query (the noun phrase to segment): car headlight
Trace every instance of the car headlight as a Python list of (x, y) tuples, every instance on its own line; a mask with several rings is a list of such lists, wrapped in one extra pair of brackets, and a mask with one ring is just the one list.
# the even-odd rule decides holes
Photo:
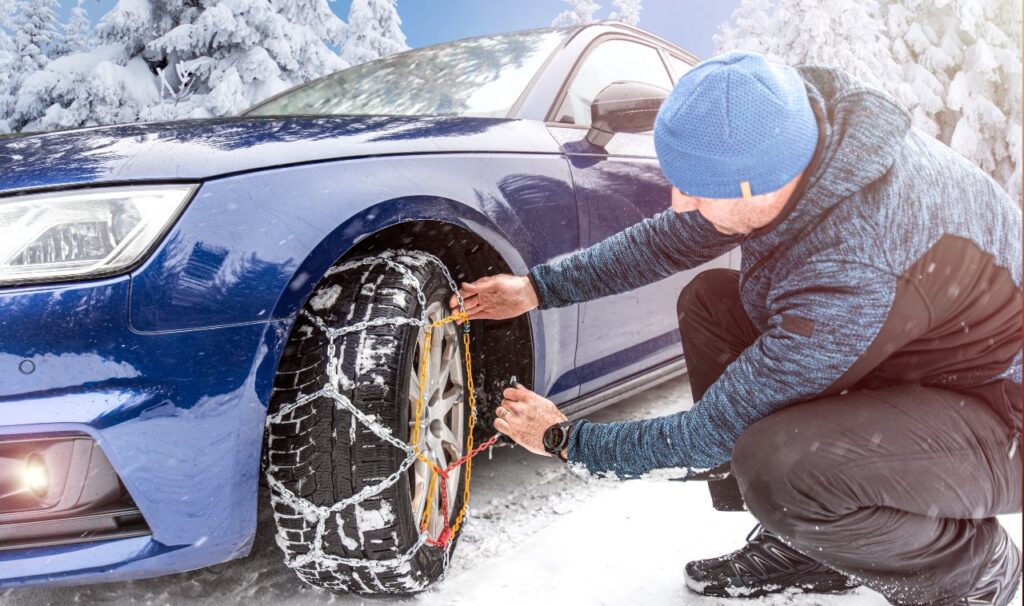
[(59, 192), (0, 198), (0, 286), (106, 276), (126, 270), (144, 258), (175, 220), (196, 189), (195, 185), (167, 185), (163, 186), (136, 186)]

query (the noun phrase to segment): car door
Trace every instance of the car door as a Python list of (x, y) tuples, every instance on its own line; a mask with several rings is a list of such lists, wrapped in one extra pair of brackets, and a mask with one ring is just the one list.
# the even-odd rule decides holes
[[(689, 64), (677, 58), (639, 40), (614, 35), (597, 39), (586, 51), (572, 73), (548, 125), (570, 163), (580, 214), (581, 244), (587, 247), (669, 207), (671, 190), (656, 159), (652, 133), (617, 133), (603, 149), (589, 144), (584, 137), (590, 124), (590, 105), (597, 93), (612, 82), (624, 80), (636, 81), (669, 90)], [(583, 395), (664, 363), (679, 359), (682, 354), (675, 310), (677, 296), (684, 284), (709, 266), (728, 266), (728, 255), (706, 265), (632, 291), (582, 304), (578, 320), (578, 340), (575, 361)]]

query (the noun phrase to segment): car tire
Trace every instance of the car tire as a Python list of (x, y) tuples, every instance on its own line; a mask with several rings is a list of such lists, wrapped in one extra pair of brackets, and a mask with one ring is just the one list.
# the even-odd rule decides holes
[[(417, 251), (391, 251), (348, 261), (330, 270), (300, 313), (284, 351), (271, 398), (268, 432), (266, 473), (279, 545), (289, 566), (307, 583), (330, 590), (366, 594), (409, 594), (424, 589), (443, 575), (454, 541), (446, 549), (423, 543), (419, 528), (430, 469), (418, 460), (396, 477), (410, 454), (397, 446), (409, 443), (418, 379), (422, 329), (411, 321), (448, 316), (453, 284), (438, 258)], [(468, 435), (467, 382), (465, 373), (461, 329), (452, 323), (433, 329), (430, 365), (439, 355), (449, 374), (439, 389), (427, 389), (427, 413), (421, 426), (421, 449), (443, 467), (464, 453)], [(462, 507), (465, 464), (451, 474), (450, 523)], [(437, 538), (443, 525), (438, 509), (440, 481), (434, 495), (429, 537)], [(365, 416), (352, 414), (345, 401)], [(355, 495), (366, 496), (346, 505)]]

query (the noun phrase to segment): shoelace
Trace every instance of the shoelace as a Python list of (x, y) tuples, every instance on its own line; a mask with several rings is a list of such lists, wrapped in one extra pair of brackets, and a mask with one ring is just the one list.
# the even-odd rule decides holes
[(758, 523), (748, 534), (745, 541), (749, 544), (754, 544), (758, 543), (771, 534), (765, 530), (762, 524)]

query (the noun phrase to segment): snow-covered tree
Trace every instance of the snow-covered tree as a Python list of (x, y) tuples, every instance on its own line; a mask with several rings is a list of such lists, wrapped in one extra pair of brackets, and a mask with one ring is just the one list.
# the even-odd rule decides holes
[(50, 62), (50, 53), (59, 42), (58, 22), (53, 8), (57, 6), (57, 0), (13, 0), (14, 11), (10, 24), (13, 35), (13, 45), (14, 61), (9, 64), (7, 70), (7, 92), (4, 99), (6, 124), (6, 129), (17, 130), (26, 121), (19, 109), (17, 98), (26, 78), (40, 70)]
[(193, 22), (209, 6), (216, 4), (218, 0), (117, 0), (115, 6), (100, 19), (96, 27), (96, 34), (100, 44), (116, 44), (124, 47), (128, 56), (134, 56), (145, 53), (148, 59), (151, 54), (145, 52), (148, 44), (181, 24)]
[(107, 44), (85, 53), (75, 53), (54, 60), (42, 70), (26, 78), (17, 97), (15, 114), (20, 120), (15, 124), (16, 130), (41, 131), (86, 126), (134, 122), (139, 120), (140, 113), (144, 108), (159, 102), (160, 97), (148, 64), (139, 56), (124, 61), (122, 48), (115, 44)]
[(640, 13), (642, 9), (642, 0), (614, 0), (613, 3), (616, 6), (617, 10), (611, 13), (609, 18), (613, 20), (618, 20), (631, 25), (635, 26), (639, 23), (640, 17)]
[(898, 67), (888, 51), (888, 43), (881, 22), (866, 9), (864, 4), (856, 0), (746, 0), (732, 15), (732, 23), (724, 24), (714, 38), (718, 52), (739, 49), (763, 53), (773, 60), (790, 64), (817, 63), (836, 65), (876, 86), (889, 79), (898, 79)]
[(594, 22), (594, 14), (602, 7), (592, 0), (562, 0), (571, 6), (571, 9), (562, 12), (552, 21), (552, 26), (557, 27), (587, 24)]
[(17, 3), (13, 0), (0, 0), (0, 47), (11, 50), (13, 43), (8, 32), (13, 29), (12, 25), (15, 19), (15, 13), (17, 9)]
[(57, 0), (28, 0), (21, 3), (14, 25), (14, 35), (17, 52), (21, 62), (20, 74), (30, 74), (45, 66), (50, 60), (48, 53), (52, 46), (59, 41), (58, 23), (54, 9), (59, 7)]
[[(310, 25), (324, 16), (323, 12), (307, 10), (327, 1), (305, 2), (307, 12), (301, 12), (299, 2), (276, 3), (265, 0), (220, 0), (203, 11), (191, 22), (181, 24), (147, 44), (147, 51), (167, 64), (160, 74), (173, 90), (183, 84), (177, 77), (168, 78), (170, 68), (173, 74), (185, 73), (195, 80), (195, 94), (184, 107), (177, 98), (151, 109), (142, 118), (204, 117), (234, 114), (262, 99), (298, 83), (344, 68), (346, 64), (325, 43)], [(281, 13), (281, 4), (289, 8), (289, 18)], [(316, 23), (315, 28), (320, 29), (323, 23)]]
[(73, 53), (82, 52), (91, 49), (94, 45), (92, 38), (92, 26), (86, 10), (83, 6), (83, 0), (77, 0), (75, 7), (71, 9), (68, 20), (63, 27), (63, 34), (61, 38), (55, 45), (50, 57), (58, 57)]
[(303, 26), (308, 28), (325, 43), (339, 47), (344, 43), (348, 28), (347, 24), (338, 17), (323, 0), (272, 0), (272, 3), (281, 15), (291, 23)]
[(348, 38), (342, 53), (342, 58), (351, 65), (355, 65), (407, 50), (406, 38), (401, 29), (401, 20), (398, 14), (395, 0), (352, 0), (348, 17)]
[(913, 123), (970, 159), (1001, 183), (1014, 198), (1020, 200), (1021, 148), (1021, 0), (881, 0), (868, 6), (851, 0), (745, 0), (714, 38), (718, 52), (740, 48), (764, 53), (787, 64), (820, 63), (835, 65), (894, 96), (913, 116)]
[(99, 20), (96, 29), (97, 46), (87, 52), (73, 53), (55, 60), (39, 71), (27, 75), (16, 97), (11, 127), (15, 130), (34, 131), (138, 121), (142, 109), (160, 101), (159, 93), (150, 65), (142, 55), (147, 42), (170, 26), (183, 10), (180, 0), (119, 0), (111, 10)]
[(880, 15), (891, 43), (892, 56), (902, 65), (904, 81), (912, 85), (916, 98), (908, 107), (917, 126), (936, 137), (978, 165), (1006, 188), (1014, 199), (1021, 200), (1022, 117), (1021, 74), (1022, 2), (1017, 0), (884, 0), (880, 4)]
[(0, 75), (4, 76), (0, 80), (0, 134), (6, 134), (12, 129), (8, 123), (8, 117), (13, 110), (13, 82), (15, 70), (15, 60), (14, 43), (8, 32), (11, 28), (16, 7), (12, 0), (0, 0)]
[[(14, 42), (9, 33), (13, 29), (12, 25), (15, 19), (15, 12), (17, 9), (17, 3), (13, 0), (0, 0), (0, 61), (9, 60), (13, 56), (14, 46)], [(1, 72), (6, 75), (8, 72)]]
[(27, 79), (16, 100), (20, 121), (15, 127), (36, 130), (147, 120), (232, 115), (278, 91), (346, 67), (346, 63), (328, 46), (341, 44), (346, 25), (331, 12), (326, 0), (120, 0), (97, 24), (96, 35), (99, 45), (92, 51), (64, 56)]
[(769, 36), (768, 32), (761, 33), (762, 28), (767, 24), (775, 25), (774, 29), (778, 29), (778, 24), (773, 24), (771, 18), (775, 10), (777, 0), (742, 0), (741, 5), (733, 11), (728, 21), (722, 23), (712, 38), (715, 45), (716, 54), (738, 49), (766, 53), (766, 46), (772, 43), (777, 34)]

